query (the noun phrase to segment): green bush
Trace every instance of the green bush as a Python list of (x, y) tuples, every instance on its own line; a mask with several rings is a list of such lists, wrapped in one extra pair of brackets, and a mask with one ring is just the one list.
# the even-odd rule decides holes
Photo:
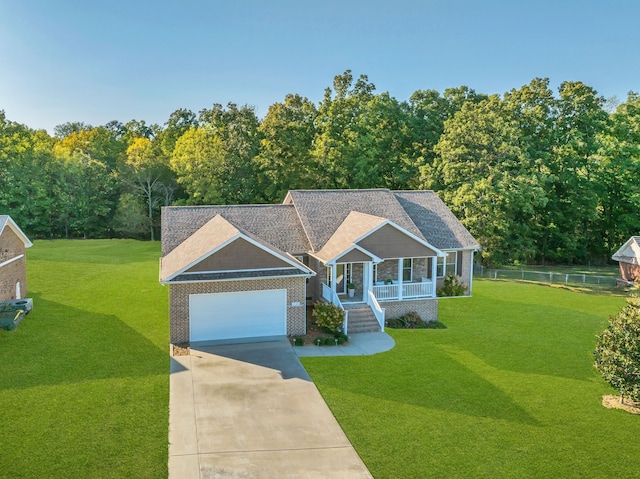
[(439, 297), (458, 296), (464, 296), (467, 290), (467, 286), (461, 283), (458, 276), (451, 275), (447, 275), (444, 280), (443, 287), (437, 290), (437, 296)]
[(336, 334), (335, 332), (334, 338), (337, 339), (337, 344), (339, 345), (343, 344), (348, 341), (348, 336), (342, 332), (337, 332)]
[(324, 343), (327, 346), (331, 346), (336, 345), (336, 338), (332, 337), (327, 337), (329, 338), (325, 338)]
[(299, 337), (294, 337), (292, 340), (294, 346), (303, 346), (304, 344), (304, 339)]
[(317, 338), (314, 340), (314, 344), (317, 346), (321, 346), (323, 343), (323, 339), (321, 338)]
[(390, 319), (386, 321), (386, 326), (390, 328), (401, 329), (447, 329), (445, 325), (437, 320), (426, 322), (415, 312), (410, 312), (403, 316), (396, 318)]
[(595, 360), (595, 366), (601, 374), (604, 380), (620, 393), (622, 403), (625, 398), (629, 398), (633, 401), (640, 401), (640, 297), (634, 295), (627, 299), (627, 304), (617, 315), (609, 317), (609, 325), (598, 337), (594, 354)]
[(332, 333), (340, 331), (344, 322), (344, 311), (340, 308), (331, 303), (315, 302), (313, 312), (312, 310), (312, 315), (315, 319), (316, 324)]

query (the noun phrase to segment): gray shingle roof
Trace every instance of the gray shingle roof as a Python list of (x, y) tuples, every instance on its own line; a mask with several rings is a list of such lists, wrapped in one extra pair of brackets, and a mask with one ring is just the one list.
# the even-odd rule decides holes
[(292, 205), (238, 205), (236, 206), (206, 206), (166, 207), (162, 209), (162, 251), (163, 257), (175, 248), (211, 219), (219, 214), (234, 225), (246, 231), (281, 250), (292, 254), (303, 253), (311, 249), (294, 208)]
[(284, 204), (275, 205), (200, 206), (168, 207), (162, 208), (162, 253), (164, 257), (218, 214), (231, 223), (269, 244), (285, 252), (296, 254), (321, 250), (352, 211), (389, 220), (439, 249), (478, 249), (479, 244), (433, 191), (391, 191), (387, 189), (371, 189), (367, 190), (294, 190), (289, 192)]
[(436, 194), (432, 191), (397, 191), (393, 193), (400, 204), (410, 217), (429, 243), (439, 249), (476, 249), (481, 247), (469, 232)]
[(344, 221), (336, 230), (329, 240), (326, 242), (321, 250), (317, 252), (316, 257), (326, 262), (334, 259), (336, 256), (341, 255), (348, 249), (354, 246), (355, 241), (367, 233), (384, 223), (386, 219), (357, 212), (351, 212)]
[(397, 200), (392, 192), (387, 189), (372, 189), (368, 190), (291, 190), (286, 198), (291, 200), (295, 206), (314, 251), (319, 251), (343, 222), (351, 211), (355, 211), (387, 219), (422, 239), (426, 239)]

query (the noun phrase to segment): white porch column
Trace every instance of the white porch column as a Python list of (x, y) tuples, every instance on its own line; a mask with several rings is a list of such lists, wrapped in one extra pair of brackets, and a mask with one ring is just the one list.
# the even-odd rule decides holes
[(363, 270), (362, 287), (362, 300), (366, 302), (368, 295), (370, 280), (371, 275), (370, 266), (370, 262), (363, 262), (362, 265)]
[(433, 284), (432, 293), (432, 297), (436, 297), (437, 277), (437, 262), (438, 258), (437, 256), (432, 258), (432, 270), (431, 275)]
[(332, 302), (335, 296), (336, 298), (337, 296), (336, 282), (337, 280), (337, 264), (333, 264), (331, 268), (332, 273), (332, 277), (331, 284), (332, 282), (331, 288), (333, 297), (332, 298)]
[(398, 290), (399, 300), (403, 300), (403, 259), (405, 258), (399, 258), (398, 261)]
[(470, 266), (469, 287), (469, 296), (473, 295), (472, 294), (472, 287), (474, 271), (474, 252), (472, 249), (471, 251)]

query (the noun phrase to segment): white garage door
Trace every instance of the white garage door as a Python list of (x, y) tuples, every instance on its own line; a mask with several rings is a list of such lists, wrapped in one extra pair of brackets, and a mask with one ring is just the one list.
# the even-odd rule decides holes
[(193, 294), (189, 296), (190, 326), (190, 342), (286, 335), (286, 290), (281, 290), (269, 290), (227, 293)]

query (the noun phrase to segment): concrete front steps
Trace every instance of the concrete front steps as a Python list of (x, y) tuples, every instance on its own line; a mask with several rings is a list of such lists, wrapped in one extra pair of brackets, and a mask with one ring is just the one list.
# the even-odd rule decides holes
[(348, 334), (353, 334), (369, 332), (380, 332), (381, 330), (380, 326), (371, 309), (367, 304), (359, 304), (351, 305), (342, 303), (344, 307), (348, 312)]

